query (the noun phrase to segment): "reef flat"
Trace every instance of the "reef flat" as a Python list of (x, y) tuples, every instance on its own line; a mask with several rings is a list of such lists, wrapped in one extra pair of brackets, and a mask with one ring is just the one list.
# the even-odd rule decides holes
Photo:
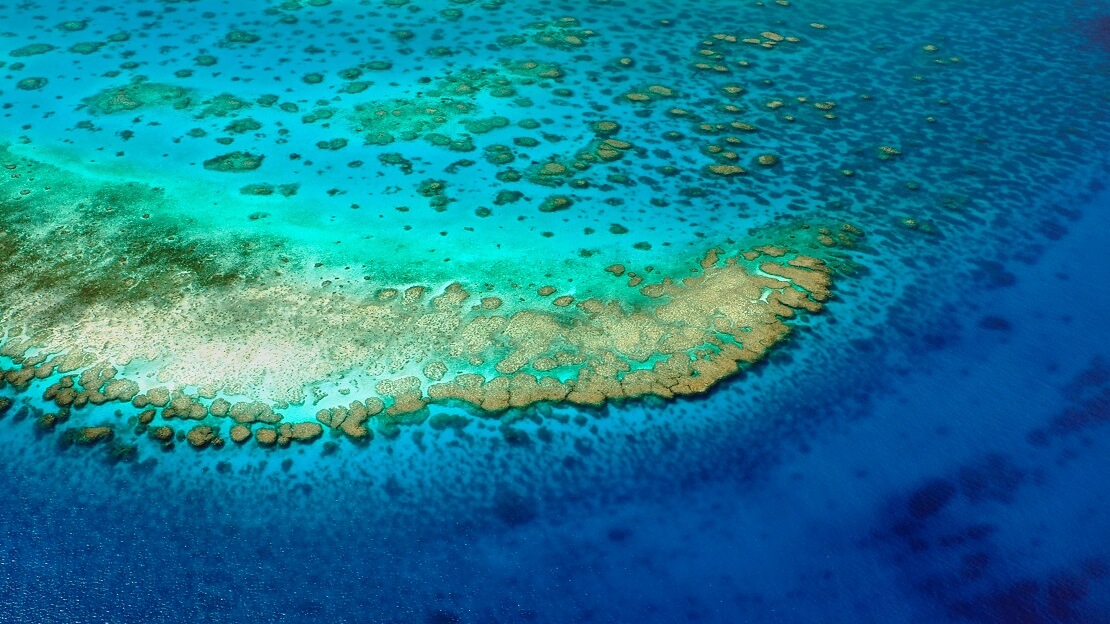
[[(822, 259), (771, 245), (732, 253), (713, 248), (682, 275), (629, 275), (621, 264), (605, 268), (609, 275), (645, 300), (638, 304), (541, 287), (525, 305), (508, 306), (492, 292), (478, 298), (457, 282), (438, 289), (426, 285), (342, 291), (336, 284), (310, 285), (294, 273), (275, 275), (274, 267), (290, 262), (281, 245), (243, 239), (192, 238), (134, 209), (168, 201), (152, 189), (78, 179), (41, 162), (6, 165), (13, 173), (4, 184), (42, 188), (32, 193), (12, 192), (2, 202), (7, 217), (0, 250), (8, 260), (0, 282), (0, 320), (9, 330), (0, 353), (17, 365), (1, 377), (18, 390), (49, 378), (44, 397), (65, 411), (112, 402), (130, 403), (150, 425), (157, 407), (159, 420), (225, 418), (239, 427), (282, 422), (274, 407), (305, 404), (307, 387), (357, 371), (363, 374), (367, 395), (347, 405), (319, 411), (316, 419), (357, 439), (373, 435), (364, 423), (374, 417), (381, 432), (395, 432), (397, 422), (422, 422), (427, 403), (459, 401), (492, 413), (548, 401), (597, 406), (610, 399), (695, 394), (754, 362), (788, 333), (787, 321), (801, 311), (816, 312), (831, 295), (831, 270)], [(196, 425), (192, 446), (223, 443), (211, 425)], [(793, 236), (799, 246), (821, 249), (820, 232), (801, 229)], [(71, 184), (83, 189), (63, 217), (58, 200)], [(305, 436), (277, 436), (263, 426), (252, 433), (263, 444)], [(55, 228), (40, 228), (46, 202), (55, 213)], [(224, 396), (248, 396), (250, 401), (229, 402)]]

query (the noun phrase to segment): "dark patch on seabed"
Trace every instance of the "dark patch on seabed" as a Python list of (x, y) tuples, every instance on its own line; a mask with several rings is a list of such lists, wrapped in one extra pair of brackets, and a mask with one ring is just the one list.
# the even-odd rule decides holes
[[(1078, 508), (1029, 509), (1049, 502), (1053, 495), (1035, 490), (1085, 488), (1084, 479), (1096, 476), (1068, 466), (1074, 462), (1088, 462), (1097, 470), (1105, 470), (1106, 431), (1091, 431), (1110, 423), (1110, 375), (1101, 356), (1096, 356), (1088, 366), (1060, 388), (1066, 407), (1048, 418), (1048, 425), (1036, 427), (1025, 436), (1037, 450), (1015, 447), (1016, 458), (992, 450), (952, 468), (946, 474), (930, 477), (906, 495), (893, 498), (882, 525), (866, 541), (886, 553), (905, 574), (910, 584), (954, 619), (978, 622), (1105, 622), (1110, 581), (1110, 546), (1101, 537), (1110, 524), (1095, 495), (1078, 501)], [(1051, 552), (1052, 532), (1063, 528), (1068, 522), (1092, 540), (1076, 551)], [(1075, 437), (1102, 435), (1101, 446), (1092, 437), (1076, 441)]]
[(1083, 31), (1088, 37), (1090, 41), (1100, 48), (1103, 52), (1110, 53), (1110, 14), (1106, 14), (1095, 17), (1088, 22), (1083, 24)]

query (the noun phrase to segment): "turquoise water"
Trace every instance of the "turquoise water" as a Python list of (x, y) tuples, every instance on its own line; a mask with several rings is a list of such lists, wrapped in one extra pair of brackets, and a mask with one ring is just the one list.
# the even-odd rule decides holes
[[(1105, 485), (1108, 416), (1106, 246), (1110, 78), (1107, 2), (603, 2), (196, 2), (42, 3), (0, 5), (0, 198), (1, 369), (0, 450), (0, 621), (855, 622), (1102, 622), (1110, 619)], [(509, 408), (436, 398), (432, 386), (475, 374), (506, 380), (511, 358), (524, 357), (524, 373), (581, 389), (615, 365), (652, 373), (653, 391), (603, 384), (599, 400), (523, 398)], [(60, 401), (65, 384), (111, 393), (80, 373), (105, 365), (135, 388), (120, 400)], [(317, 413), (357, 401), (384, 400), (357, 436)], [(661, 364), (686, 356), (709, 364), (732, 344), (748, 347), (752, 359), (670, 377)], [(270, 417), (228, 418), (215, 405), (260, 401), (306, 435), (287, 434)], [(778, 279), (765, 271), (813, 258), (827, 269), (831, 299), (818, 295), (824, 268)], [(417, 385), (413, 397), (390, 389), (405, 378)], [(517, 319), (523, 330), (496, 330), (499, 317)], [(786, 253), (743, 256), (768, 244)]]

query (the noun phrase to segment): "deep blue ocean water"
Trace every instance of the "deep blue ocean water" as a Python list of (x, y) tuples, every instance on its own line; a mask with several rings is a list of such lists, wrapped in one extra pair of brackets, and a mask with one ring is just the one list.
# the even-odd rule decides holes
[[(962, 111), (943, 118), (937, 134), (901, 128), (933, 110), (915, 101), (869, 113), (858, 134), (787, 133), (758, 146), (796, 157), (799, 168), (765, 183), (782, 193), (736, 212), (719, 210), (732, 199), (760, 194), (745, 186), (683, 203), (669, 182), (642, 181), (623, 194), (630, 205), (663, 193), (676, 208), (638, 212), (608, 203), (594, 211), (539, 215), (537, 225), (511, 214), (496, 222), (497, 236), (450, 245), (456, 265), (444, 270), (437, 256), (425, 276), (432, 282), (490, 261), (500, 273), (525, 249), (534, 263), (516, 263), (532, 273), (585, 271), (582, 257), (562, 260), (586, 242), (560, 236), (590, 220), (622, 220), (637, 238), (590, 242), (608, 262), (642, 239), (657, 241), (647, 261), (666, 265), (670, 251), (706, 244), (683, 219), (706, 219), (710, 245), (730, 235), (725, 230), (759, 228), (800, 213), (803, 218), (851, 219), (867, 233), (867, 244), (851, 258), (862, 266), (823, 313), (798, 323), (804, 329), (751, 371), (699, 397), (640, 401), (593, 410), (561, 408), (568, 418), (521, 423), (527, 443), (504, 443), (495, 429), (409, 434), (365, 447), (315, 445), (277, 452), (245, 446), (212, 453), (142, 447), (137, 461), (111, 463), (101, 449), (62, 448), (26, 414), (0, 420), (0, 622), (812, 622), (1110, 623), (1110, 193), (1106, 3), (908, 3), (873, 18), (840, 41), (871, 35), (892, 47), (877, 64), (907, 76), (853, 75), (851, 57), (871, 47), (845, 48), (846, 59), (809, 76), (812, 64), (765, 63), (777, 80), (811, 81), (847, 115), (865, 115), (846, 102), (861, 82), (881, 95), (924, 92), (908, 75), (927, 70), (912, 54), (949, 35), (973, 66), (948, 88)], [(167, 148), (190, 127), (227, 121), (183, 120), (161, 110), (137, 123), (125, 116), (96, 119), (110, 130), (89, 137), (71, 130), (83, 116), (68, 93), (38, 101), (4, 81), (0, 98), (17, 108), (2, 122), (12, 151), (71, 163), (127, 145), (117, 169), (88, 167), (97, 176), (159, 181), (234, 205), (223, 214), (197, 201), (192, 228), (246, 221), (258, 205), (274, 214), (248, 226), (300, 238), (336, 267), (350, 259), (330, 239), (365, 226), (328, 187), (339, 178), (362, 196), (400, 195), (419, 202), (413, 189), (390, 191), (374, 172), (356, 180), (333, 173), (361, 147), (320, 158), (320, 174), (272, 154), (266, 181), (298, 180), (303, 204), (236, 196), (234, 185), (194, 165), (222, 148)], [(416, 236), (377, 226), (387, 240), (371, 263), (397, 255), (397, 267), (376, 266), (383, 275), (407, 277), (425, 266), (396, 251), (422, 245), (442, 227), (477, 227), (469, 207), (494, 183), (480, 165), (454, 179), (467, 212), (381, 217), (390, 224), (415, 223)], [(540, 18), (571, 12), (603, 35), (638, 11), (660, 13), (655, 3), (508, 8)], [(31, 16), (50, 7), (0, 7), (0, 29), (13, 31), (9, 49), (33, 41)], [(877, 169), (874, 132), (904, 139), (898, 170)], [(294, 148), (271, 146), (274, 136), (238, 137), (236, 146), (295, 149), (321, 135), (314, 125), (292, 126)], [(630, 55), (669, 57), (633, 26), (616, 38)], [(911, 238), (897, 222), (919, 214), (947, 234), (939, 242)], [(51, 85), (84, 76), (48, 55), (32, 58)], [(183, 14), (240, 9), (220, 2), (138, 3)], [(798, 0), (794, 5), (815, 15), (843, 20), (853, 7)], [(691, 91), (684, 104), (698, 101), (700, 82), (683, 82), (675, 59), (655, 72)], [(394, 77), (402, 89), (425, 56), (397, 55)], [(992, 58), (987, 40), (1045, 55), (1020, 70), (1014, 48)], [(540, 104), (535, 117), (580, 113), (582, 99)], [(646, 154), (637, 174), (697, 152)], [(430, 170), (453, 160), (425, 145), (413, 147)], [(710, 3), (700, 23), (726, 22), (725, 2)], [(1041, 158), (1081, 146), (1084, 155), (1059, 166)], [(904, 190), (906, 179), (931, 185), (929, 201)], [(303, 10), (375, 12), (382, 3)], [(1030, 34), (1039, 13), (1058, 42)], [(142, 71), (154, 74), (153, 46), (141, 46)], [(1000, 20), (1012, 10), (1015, 22), (968, 22), (978, 10)], [(859, 168), (859, 186), (842, 182), (836, 168)], [(49, 18), (61, 22), (82, 7), (61, 6)], [(137, 138), (122, 140), (113, 124), (134, 126)], [(646, 115), (644, 139), (666, 124)], [(430, 20), (418, 36), (448, 37)], [(635, 114), (618, 107), (605, 112), (635, 124)], [(577, 206), (615, 192), (576, 195)], [(79, 416), (93, 422), (116, 408)], [(29, 113), (50, 105), (60, 110), (44, 116)], [(572, 78), (580, 95), (591, 80)], [(529, 235), (550, 226), (554, 237)]]

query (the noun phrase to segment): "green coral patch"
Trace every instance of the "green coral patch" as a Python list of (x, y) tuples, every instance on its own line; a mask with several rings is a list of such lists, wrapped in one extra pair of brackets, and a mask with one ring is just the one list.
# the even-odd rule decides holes
[(256, 170), (261, 166), (264, 156), (241, 151), (237, 151), (223, 155), (204, 161), (203, 166), (206, 170), (236, 173)]

